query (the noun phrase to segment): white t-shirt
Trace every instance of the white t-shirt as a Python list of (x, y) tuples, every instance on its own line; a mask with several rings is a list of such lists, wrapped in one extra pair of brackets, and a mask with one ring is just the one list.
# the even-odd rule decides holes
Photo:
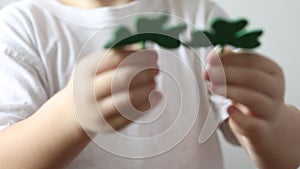
[[(8, 6), (1, 10), (0, 15), (0, 120), (0, 129), (3, 129), (28, 117), (38, 110), (41, 105), (57, 92), (64, 88), (76, 63), (79, 55), (83, 56), (101, 49), (105, 42), (109, 39), (114, 26), (118, 24), (134, 25), (132, 17), (128, 17), (128, 15), (143, 13), (154, 16), (153, 12), (166, 12), (176, 16), (171, 18), (170, 23), (174, 24), (184, 20), (194, 25), (199, 29), (207, 29), (212, 18), (216, 16), (225, 16), (224, 12), (214, 3), (207, 0), (144, 0), (134, 1), (124, 5), (113, 7), (107, 7), (96, 9), (80, 9), (63, 5), (54, 0), (24, 0)], [(161, 73), (158, 78), (160, 90), (164, 93), (166, 104), (162, 104), (164, 109), (162, 114), (149, 113), (149, 115), (141, 118), (139, 123), (131, 125), (118, 134), (99, 134), (76, 159), (71, 165), (69, 169), (114, 169), (118, 168), (127, 169), (164, 169), (168, 168), (177, 169), (223, 169), (223, 163), (216, 133), (205, 144), (199, 144), (198, 138), (206, 116), (210, 109), (209, 95), (201, 75), (203, 65), (199, 58), (204, 59), (206, 51), (201, 49), (195, 51), (200, 57), (184, 47), (174, 50), (164, 50), (156, 45), (148, 44), (159, 51), (159, 66), (169, 73)], [(187, 33), (182, 35), (182, 39), (190, 39), (191, 26)], [(143, 124), (143, 122), (154, 120), (150, 123)], [(148, 158), (137, 159), (143, 155)], [(177, 92), (179, 84), (181, 92)], [(190, 112), (196, 112), (196, 116)]]

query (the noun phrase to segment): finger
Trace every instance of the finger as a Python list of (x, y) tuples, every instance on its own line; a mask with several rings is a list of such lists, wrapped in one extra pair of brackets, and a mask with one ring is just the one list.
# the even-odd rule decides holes
[(106, 119), (114, 118), (118, 113), (119, 113), (125, 116), (130, 116), (131, 118), (129, 119), (134, 119), (142, 115), (143, 114), (139, 112), (141, 111), (145, 111), (145, 107), (147, 108), (151, 107), (148, 99), (150, 94), (155, 88), (155, 83), (150, 83), (150, 84), (135, 88), (128, 92), (128, 91), (121, 92), (117, 93), (115, 93), (111, 96), (105, 98), (98, 102), (98, 107), (100, 111)]
[(153, 50), (108, 50), (106, 51), (99, 51), (89, 55), (80, 60), (79, 64), (78, 62), (77, 68), (82, 69), (84, 69), (85, 74), (90, 75), (88, 76), (93, 76), (102, 72), (113, 69), (117, 67), (129, 56), (135, 56), (135, 58), (139, 58), (137, 57), (140, 56), (139, 59), (132, 59), (130, 63), (138, 65), (140, 64), (143, 65), (147, 64), (156, 63), (158, 57), (157, 53)]
[(209, 52), (206, 58), (207, 63), (211, 65), (221, 65), (222, 63), (220, 59), (221, 56), (225, 54), (230, 54), (234, 53), (230, 48), (226, 47), (225, 47), (223, 52), (222, 53), (222, 49), (218, 47), (215, 48)]
[[(102, 60), (99, 64), (98, 69), (97, 75), (98, 74), (107, 70), (126, 66), (131, 65), (137, 66), (145, 68), (157, 67), (157, 63), (158, 55), (156, 51), (151, 49), (147, 49), (145, 50), (137, 50), (139, 51), (132, 50), (128, 51), (120, 50), (113, 50), (113, 52), (112, 53), (108, 52), (107, 55), (104, 55)], [(114, 58), (113, 60), (111, 59)]]
[(157, 68), (150, 68), (152, 69), (147, 69), (140, 72), (136, 74), (135, 75), (132, 80), (131, 79), (130, 86), (131, 88), (134, 87), (140, 86), (150, 82), (154, 82), (154, 78), (159, 74), (159, 69)]
[(107, 122), (113, 130), (118, 131), (122, 129), (128, 125), (134, 121), (132, 121), (130, 120), (120, 114), (119, 114), (113, 118), (107, 120)]
[[(208, 66), (208, 70), (209, 69), (211, 65), (214, 66), (214, 65), (221, 66), (222, 64), (221, 59), (220, 61), (219, 56), (221, 56), (222, 55), (221, 50), (223, 49), (219, 48), (217, 48), (215, 49), (210, 51), (206, 59), (207, 59), (207, 62), (210, 66)], [(205, 80), (210, 81), (210, 76), (206, 69), (202, 74)], [(228, 53), (233, 53), (233, 52), (230, 48), (226, 47), (225, 46), (223, 53), (223, 54), (225, 53), (230, 54)], [(213, 62), (215, 63), (212, 63)]]
[(109, 118), (105, 118), (105, 120), (103, 124), (101, 126), (102, 129), (100, 129), (104, 132), (109, 132), (118, 131), (125, 127), (129, 124), (133, 122), (133, 121), (130, 120), (124, 117), (120, 114), (116, 113), (113, 117)]
[(98, 73), (112, 69), (116, 67), (129, 55), (136, 52), (135, 50), (108, 50), (106, 51), (99, 51), (91, 54), (81, 59), (77, 66), (81, 69), (83, 69), (87, 72), (89, 76), (93, 76), (97, 73)]
[[(273, 114), (276, 109), (276, 102), (270, 98), (265, 95), (258, 92), (254, 90), (249, 89), (237, 86), (227, 85), (229, 86), (213, 86), (212, 92), (226, 97), (236, 102), (241, 103), (249, 108), (253, 112), (255, 116), (263, 118), (270, 119), (273, 117)], [(279, 105), (279, 100), (278, 103)]]
[[(106, 119), (108, 123), (111, 127), (113, 129), (117, 131), (121, 130), (122, 129), (134, 121), (137, 117), (133, 119), (128, 119), (130, 118), (125, 117), (121, 114), (120, 113), (116, 113), (110, 118), (106, 118)], [(159, 92), (153, 92), (153, 102), (152, 106), (156, 106), (160, 100), (162, 96), (161, 95)], [(141, 108), (147, 109), (149, 107), (148, 103), (145, 103), (141, 105)]]
[(155, 76), (159, 73), (159, 69), (150, 69), (144, 70), (139, 73), (140, 69), (139, 67), (126, 66), (118, 70), (112, 70), (104, 72), (100, 75), (96, 76), (94, 84), (95, 88), (95, 94), (97, 99), (101, 99), (110, 95), (111, 95), (113, 91), (114, 93), (119, 92), (123, 90), (129, 89), (129, 85), (131, 87), (136, 87), (154, 82)]
[(228, 65), (252, 68), (260, 69), (260, 70), (268, 72), (270, 74), (282, 74), (282, 71), (280, 67), (275, 62), (268, 58), (256, 54), (250, 53), (226, 53), (221, 55), (221, 57), (217, 57), (219, 56), (215, 54), (210, 55), (208, 61), (209, 64), (214, 65), (222, 65), (226, 66)]
[[(282, 89), (283, 85), (277, 84), (279, 83), (278, 78), (266, 73), (266, 72), (256, 69), (251, 69), (243, 67), (229, 66), (223, 67), (217, 66), (213, 66), (209, 68), (208, 73), (209, 78), (211, 82), (215, 85), (225, 85), (223, 84), (238, 86), (251, 89), (266, 95), (273, 98), (283, 97), (284, 92), (283, 94), (284, 89)], [(278, 85), (273, 85), (276, 84)]]
[(230, 105), (227, 110), (230, 118), (229, 119), (229, 124), (232, 130), (236, 133), (238, 133), (245, 136), (250, 137), (254, 136), (257, 137), (263, 127), (262, 127), (265, 123), (264, 121), (258, 118), (256, 118), (247, 114), (242, 113), (238, 108), (233, 105)]

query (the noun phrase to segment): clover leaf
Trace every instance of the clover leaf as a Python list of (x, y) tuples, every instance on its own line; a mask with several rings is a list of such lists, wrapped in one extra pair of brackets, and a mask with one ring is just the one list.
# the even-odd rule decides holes
[(215, 31), (216, 32), (222, 33), (229, 32), (236, 32), (240, 31), (246, 27), (248, 23), (248, 21), (244, 19), (235, 20), (231, 21), (228, 21), (222, 18), (215, 18), (212, 22), (212, 27)]
[(231, 44), (237, 47), (248, 49), (255, 48), (259, 46), (260, 46), (260, 42), (258, 41), (258, 37), (262, 35), (263, 33), (263, 31), (261, 30), (255, 30), (257, 31), (252, 31), (250, 32), (237, 34), (237, 36), (236, 40)]
[(166, 24), (169, 19), (169, 15), (164, 14), (154, 18), (147, 18), (143, 17), (137, 19), (136, 26), (136, 33), (132, 34), (130, 32), (127, 28), (123, 27), (115, 29), (115, 36), (103, 47), (108, 48), (115, 48), (124, 46), (140, 42), (144, 49), (146, 41), (151, 41), (163, 47), (168, 48), (177, 48), (181, 45), (181, 41), (179, 40), (179, 36), (182, 32), (186, 30), (187, 26), (184, 24), (180, 24), (176, 26), (166, 27)]
[(114, 37), (109, 42), (105, 44), (104, 48), (115, 48), (124, 46), (130, 43), (131, 43), (132, 39), (131, 40), (127, 38), (132, 36), (131, 32), (125, 27), (123, 26), (121, 26), (116, 28)]
[(240, 48), (250, 49), (258, 47), (260, 43), (258, 39), (263, 33), (263, 30), (248, 31), (244, 28), (246, 27), (248, 23), (245, 19), (241, 19), (232, 21), (228, 21), (220, 18), (213, 20), (212, 26), (212, 30), (210, 31), (204, 31), (204, 34), (209, 38), (213, 45), (220, 45), (224, 50), (225, 45), (231, 45), (235, 47)]

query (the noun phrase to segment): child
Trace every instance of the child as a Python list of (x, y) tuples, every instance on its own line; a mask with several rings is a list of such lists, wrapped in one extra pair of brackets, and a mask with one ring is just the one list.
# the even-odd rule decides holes
[[(0, 29), (1, 57), (0, 68), (1, 78), (5, 80), (1, 82), (0, 105), (0, 125), (3, 130), (0, 133), (0, 168), (11, 169), (21, 168), (48, 169), (70, 168), (75, 169), (96, 169), (100, 168), (111, 169), (169, 168), (178, 169), (186, 168), (193, 169), (223, 169), (221, 153), (216, 134), (211, 137), (205, 144), (199, 144), (198, 140), (200, 132), (206, 116), (210, 109), (210, 103), (206, 86), (201, 74), (201, 63), (192, 52), (183, 47), (177, 50), (172, 50), (172, 54), (162, 50), (156, 52), (149, 50), (139, 53), (132, 47), (121, 50), (114, 50), (107, 53), (102, 47), (111, 38), (112, 30), (115, 25), (113, 21), (124, 18), (120, 23), (125, 24), (134, 18), (125, 19), (129, 15), (151, 12), (167, 12), (175, 16), (172, 21), (176, 25), (174, 18), (181, 18), (196, 25), (198, 29), (206, 29), (214, 17), (224, 16), (224, 12), (215, 4), (209, 1), (159, 0), (138, 0), (134, 1), (124, 0), (107, 1), (103, 0), (87, 0), (83, 1), (63, 0), (59, 1), (51, 0), (24, 0), (6, 7), (0, 13)], [(144, 111), (151, 107), (147, 97), (157, 84), (164, 96), (158, 92), (150, 94), (150, 100), (167, 101), (162, 114), (154, 112), (148, 112), (145, 118), (133, 123), (124, 116), (115, 105), (122, 105), (126, 107), (132, 103), (138, 110)], [(153, 68), (142, 72), (134, 78), (130, 87), (130, 102), (126, 95), (126, 79), (139, 70), (139, 66), (144, 64)], [(110, 129), (93, 108), (97, 105), (104, 117), (115, 130), (124, 129), (119, 132), (113, 131), (108, 134), (105, 132)], [(137, 60), (135, 64), (119, 66), (119, 64), (133, 54), (145, 59)], [(166, 73), (161, 73), (158, 77), (157, 64), (174, 76), (175, 81)], [(114, 97), (110, 87), (117, 87)], [(77, 58), (80, 54), (84, 57), (76, 64)], [(120, 78), (114, 78), (114, 73), (118, 71)], [(180, 84), (182, 92), (178, 89), (176, 82)], [(144, 125), (146, 120), (153, 122)], [(151, 118), (153, 114), (160, 119)], [(152, 106), (158, 103), (151, 102)], [(91, 87), (95, 84), (95, 90)], [(99, 135), (93, 135), (98, 131)], [(100, 34), (94, 38), (96, 33)]]
[[(218, 169), (223, 168), (221, 154), (216, 135), (212, 136), (209, 141), (202, 145), (198, 143), (199, 132), (209, 108), (209, 101), (204, 83), (199, 74), (200, 61), (193, 61), (185, 49), (181, 48), (177, 53), (181, 60), (185, 60), (199, 83), (197, 87), (186, 80), (189, 74), (183, 69), (181, 65), (150, 50), (140, 53), (133, 49), (126, 49), (107, 52), (99, 49), (109, 37), (103, 34), (97, 43), (89, 43), (83, 53), (81, 50), (87, 40), (101, 28), (114, 20), (127, 15), (145, 12), (158, 12), (165, 11), (182, 18), (194, 24), (201, 29), (205, 28), (213, 17), (225, 15), (221, 9), (213, 3), (205, 0), (199, 1), (167, 0), (140, 1), (120, 0), (109, 1), (99, 0), (74, 1), (70, 0), (55, 1), (51, 0), (24, 0), (3, 9), (0, 15), (0, 31), (1, 60), (0, 72), (2, 80), (0, 98), (0, 123), (2, 130), (0, 134), (0, 168), (12, 169), (19, 168), (33, 168), (37, 169), (54, 168), (90, 169), (101, 168), (109, 169), (122, 168), (161, 168)], [(116, 130), (123, 129), (122, 134), (127, 134), (132, 137), (146, 138), (169, 127), (177, 114), (172, 113), (179, 110), (180, 103), (172, 81), (165, 76), (158, 77), (157, 62), (171, 71), (177, 72), (177, 81), (181, 82), (185, 93), (193, 97), (184, 97), (181, 110), (188, 116), (191, 109), (201, 98), (199, 116), (195, 121), (195, 125), (185, 138), (174, 147), (170, 147), (169, 151), (159, 152), (161, 145), (166, 146), (175, 139), (171, 136), (166, 139), (159, 139), (149, 145), (137, 144), (125, 140), (109, 139), (115, 138), (113, 134), (103, 135), (103, 131), (108, 130), (107, 125), (90, 110), (95, 101), (100, 111), (111, 126)], [(163, 121), (159, 121), (148, 127), (138, 126), (122, 116), (115, 105), (129, 105), (130, 101), (138, 110), (145, 111), (151, 106), (147, 98), (156, 85), (160, 85), (168, 103), (162, 117)], [(134, 78), (130, 87), (130, 100), (126, 98), (126, 79), (119, 78), (114, 79), (114, 74), (117, 70), (121, 77), (127, 77), (140, 69), (135, 65), (143, 65), (146, 61), (153, 69), (144, 71)], [(138, 60), (132, 65), (119, 66), (127, 57), (135, 54), (149, 56), (142, 60)], [(109, 147), (115, 151), (128, 149), (124, 152), (107, 152), (107, 147), (100, 148), (105, 142), (100, 142), (107, 139), (115, 147)], [(112, 97), (114, 93), (110, 90), (113, 80), (117, 85), (116, 93), (117, 97)], [(75, 70), (76, 57), (81, 53), (85, 56), (77, 65)], [(153, 100), (162, 100), (162, 95), (153, 93)], [(95, 94), (90, 89), (89, 82), (95, 82)], [(94, 134), (95, 129), (101, 133), (98, 139)], [(191, 94), (196, 90), (200, 90), (200, 96)], [(99, 59), (102, 64), (97, 68)], [(80, 82), (87, 82), (78, 85), (78, 77)], [(80, 103), (76, 94), (80, 94)], [(149, 158), (140, 158), (136, 154)], [(177, 132), (182, 131), (178, 127)]]

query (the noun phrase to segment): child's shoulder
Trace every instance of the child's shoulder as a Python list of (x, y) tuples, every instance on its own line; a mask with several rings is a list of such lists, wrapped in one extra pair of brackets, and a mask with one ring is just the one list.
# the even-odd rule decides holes
[(6, 14), (23, 14), (23, 15), (27, 13), (33, 13), (33, 11), (39, 10), (39, 6), (38, 6), (36, 1), (34, 0), (23, 0), (19, 1), (13, 2), (7, 5), (1, 9), (0, 13), (1, 15)]
[[(28, 53), (33, 54), (34, 50), (35, 41), (37, 33), (36, 30), (39, 25), (44, 25), (46, 21), (42, 13), (42, 9), (36, 5), (36, 1), (32, 0), (23, 0), (11, 3), (0, 10), (0, 42), (1, 50), (5, 48), (6, 49), (12, 50), (17, 53), (20, 54)], [(39, 31), (37, 35), (40, 35)]]
[(15, 26), (19, 25), (17, 24), (21, 24), (25, 27), (26, 23), (30, 23), (43, 13), (43, 10), (38, 6), (36, 1), (34, 0), (23, 0), (15, 2), (9, 4), (1, 9), (0, 12), (0, 20), (2, 23), (9, 24), (16, 24)]
[[(49, 18), (53, 17), (47, 8), (45, 8), (39, 4), (43, 1), (48, 1), (46, 0), (21, 0), (9, 4), (4, 7), (0, 10), (0, 26), (1, 34), (5, 33), (9, 33), (13, 32), (19, 36), (31, 36), (36, 30), (36, 28), (41, 26), (42, 25), (49, 25), (48, 22)], [(51, 1), (53, 0), (48, 0)]]

